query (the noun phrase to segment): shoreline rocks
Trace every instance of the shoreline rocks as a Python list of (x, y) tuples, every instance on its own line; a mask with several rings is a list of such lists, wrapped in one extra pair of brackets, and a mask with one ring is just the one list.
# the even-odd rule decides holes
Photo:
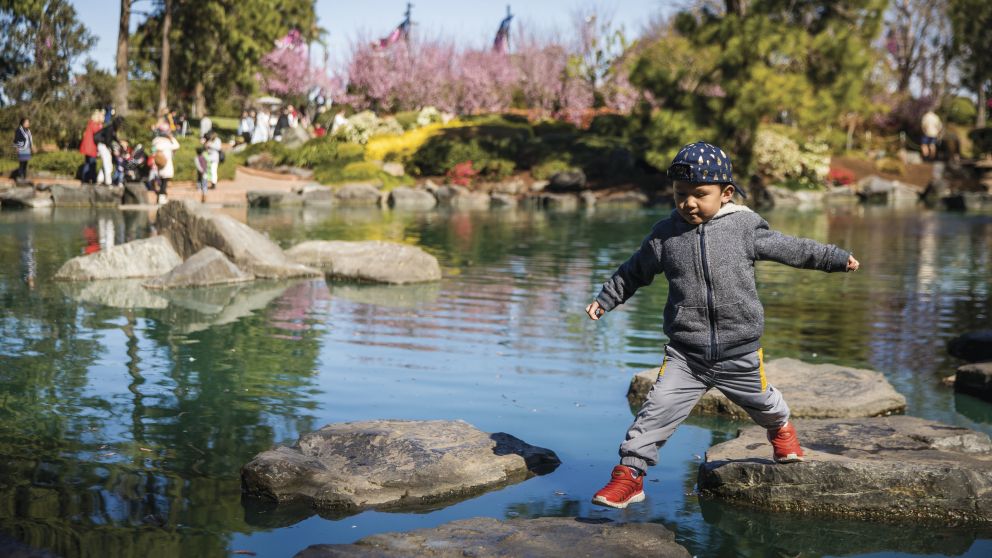
[(436, 281), (441, 280), (441, 270), (437, 259), (418, 247), (397, 243), (378, 241), (306, 241), (287, 250), (286, 254), (293, 262), (322, 270), (331, 278), (381, 283), (400, 284)]
[(972, 363), (959, 367), (955, 376), (954, 385), (955, 391), (968, 394), (982, 399), (988, 401), (992, 401), (992, 362), (986, 362), (984, 363)]
[(293, 447), (281, 446), (259, 454), (241, 469), (242, 490), (248, 496), (281, 503), (305, 502), (315, 511), (336, 516), (350, 515), (366, 509), (406, 511), (465, 499), (488, 490), (549, 472), (561, 463), (553, 451), (533, 446), (505, 433), (485, 433), (462, 421), (425, 421), (376, 420), (333, 424), (301, 436)]
[[(790, 358), (782, 358), (765, 362), (765, 370), (768, 383), (781, 391), (789, 406), (794, 418), (833, 418), (878, 416), (905, 412), (906, 401), (879, 372), (830, 364), (813, 364)], [(711, 389), (700, 400), (692, 413), (722, 415), (740, 419), (748, 419), (747, 413), (716, 389)], [(659, 368), (638, 373), (632, 378), (627, 397), (632, 408), (639, 409), (657, 378)]]
[(145, 239), (133, 241), (91, 254), (73, 258), (66, 262), (54, 275), (54, 280), (71, 281), (79, 281), (113, 279), (143, 278), (155, 277), (167, 273), (184, 261), (165, 236), (157, 236)]
[(690, 553), (675, 541), (673, 532), (658, 523), (615, 523), (607, 519), (556, 517), (543, 517), (534, 519), (513, 519), (502, 521), (490, 518), (474, 518), (450, 522), (433, 528), (402, 532), (381, 533), (361, 539), (352, 544), (312, 545), (296, 554), (294, 558), (332, 558), (347, 557), (406, 558), (412, 556), (498, 558), (517, 556), (557, 558), (563, 556), (607, 556), (621, 558), (642, 558), (646, 556), (666, 558), (690, 558)]
[(796, 513), (854, 517), (884, 521), (911, 520), (943, 523), (992, 523), (992, 445), (987, 434), (913, 417), (894, 416), (856, 419), (801, 419), (794, 422), (807, 457), (805, 462), (782, 465), (773, 463), (765, 429), (755, 426), (742, 429), (738, 438), (711, 447), (699, 469), (698, 484), (702, 496), (764, 509)]

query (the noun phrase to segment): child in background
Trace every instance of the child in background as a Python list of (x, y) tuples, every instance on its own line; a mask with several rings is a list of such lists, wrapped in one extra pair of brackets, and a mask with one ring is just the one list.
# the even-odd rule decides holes
[(208, 174), (210, 167), (210, 163), (205, 154), (205, 148), (202, 146), (198, 146), (196, 150), (195, 166), (197, 174), (197, 186), (201, 194), (201, 202), (205, 202), (208, 185)]
[(643, 480), (648, 467), (657, 464), (658, 452), (706, 391), (716, 387), (766, 429), (776, 463), (802, 461), (803, 455), (795, 428), (789, 421), (790, 412), (781, 393), (766, 381), (760, 340), (765, 320), (755, 284), (754, 263), (765, 259), (796, 267), (830, 272), (858, 270), (859, 262), (845, 250), (808, 239), (791, 237), (771, 230), (767, 222), (747, 207), (731, 202), (735, 192), (746, 193), (735, 184), (730, 159), (720, 148), (701, 141), (682, 147), (667, 171), (673, 181), (676, 207), (667, 218), (656, 223), (637, 251), (604, 284), (596, 299), (585, 308), (593, 321), (627, 300), (641, 287), (649, 285), (657, 275), (665, 274), (670, 286), (664, 314), (664, 332), (669, 340), (657, 379), (619, 449), (620, 464), (614, 467), (609, 484), (595, 494), (592, 503), (621, 509), (644, 499)]

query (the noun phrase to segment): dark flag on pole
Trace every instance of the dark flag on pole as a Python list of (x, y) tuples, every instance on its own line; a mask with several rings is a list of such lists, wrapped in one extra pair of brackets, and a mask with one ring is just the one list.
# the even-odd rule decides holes
[(411, 10), (412, 4), (407, 3), (407, 6), (404, 19), (391, 33), (374, 44), (377, 48), (386, 48), (402, 40), (408, 42), (411, 25)]
[(509, 34), (510, 30), (510, 23), (513, 17), (510, 11), (510, 6), (507, 4), (507, 15), (501, 22), (494, 40), (493, 47), (493, 51), (499, 53), (507, 53), (509, 50), (509, 42), (510, 38)]

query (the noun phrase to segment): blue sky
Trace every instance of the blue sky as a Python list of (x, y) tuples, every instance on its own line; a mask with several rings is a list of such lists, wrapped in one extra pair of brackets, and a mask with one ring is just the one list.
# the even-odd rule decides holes
[[(510, 2), (515, 21), (541, 29), (557, 29), (564, 34), (570, 28), (573, 10), (599, 7), (606, 13), (612, 12), (616, 24), (623, 25), (628, 37), (636, 36), (650, 19), (660, 13), (672, 11), (673, 7), (686, 4), (688, 0), (616, 0), (612, 2), (584, 0), (529, 0), (525, 2)], [(412, 12), (417, 32), (450, 37), (462, 45), (477, 46), (490, 43), (506, 10), (507, 1), (457, 0), (414, 0)], [(317, 0), (318, 23), (329, 31), (328, 42), (332, 63), (344, 60), (354, 39), (364, 36), (384, 36), (402, 20), (407, 0)], [(89, 54), (101, 67), (110, 70), (114, 67), (120, 0), (71, 0), (82, 21), (99, 40)], [(139, 0), (132, 9), (148, 11), (151, 0)], [(131, 22), (133, 30), (144, 16), (133, 16)]]

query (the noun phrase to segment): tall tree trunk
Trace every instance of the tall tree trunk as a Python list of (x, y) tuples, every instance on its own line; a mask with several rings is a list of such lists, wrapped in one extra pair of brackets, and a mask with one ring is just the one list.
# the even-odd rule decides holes
[(987, 113), (986, 109), (987, 105), (986, 88), (986, 84), (984, 81), (978, 84), (978, 111), (976, 121), (976, 128), (983, 128), (986, 126), (987, 118)]
[(162, 27), (162, 42), (161, 65), (159, 91), (159, 102), (158, 107), (160, 111), (168, 106), (167, 92), (167, 88), (169, 76), (169, 62), (170, 52), (169, 35), (171, 27), (171, 12), (172, 0), (165, 0), (165, 6)]
[(129, 30), (130, 8), (131, 0), (121, 0), (121, 5), (118, 40), (117, 45), (116, 72), (116, 83), (114, 93), (114, 102), (118, 114), (126, 117), (128, 110), (128, 52)]
[(194, 117), (199, 118), (206, 116), (206, 102), (204, 92), (205, 87), (204, 86), (203, 81), (198, 79), (194, 86), (194, 102), (193, 109)]

